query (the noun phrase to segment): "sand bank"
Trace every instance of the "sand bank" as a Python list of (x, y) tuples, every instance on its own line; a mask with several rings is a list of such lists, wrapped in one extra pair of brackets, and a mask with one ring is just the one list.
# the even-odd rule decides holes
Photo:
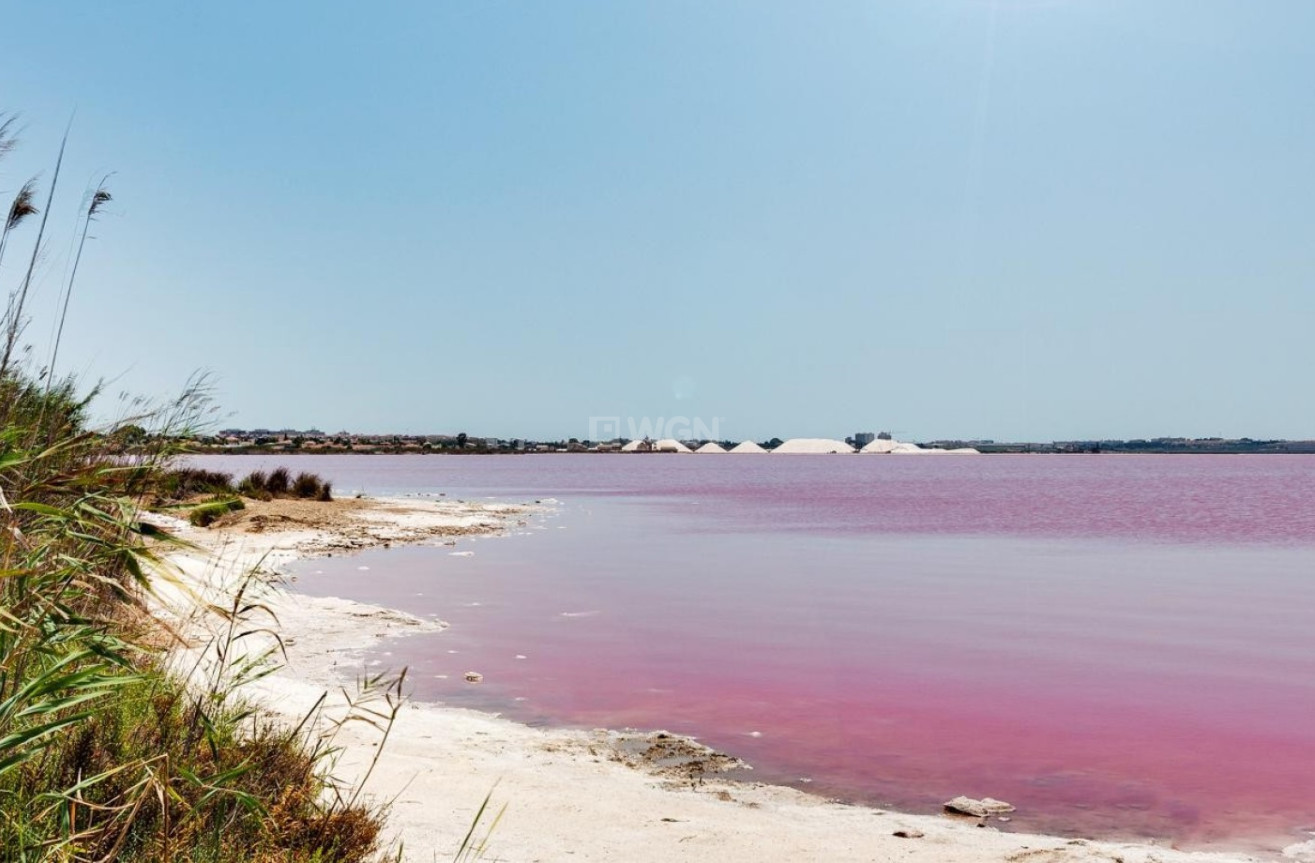
[[(530, 728), (488, 714), (410, 702), (403, 707), (366, 786), (367, 797), (390, 806), (389, 833), (404, 845), (406, 861), (450, 860), (486, 795), (492, 790), (493, 808), (507, 807), (488, 845), (487, 858), (505, 861), (762, 861), (943, 861), (947, 863), (1101, 861), (1179, 863), (1254, 859), (1242, 855), (1190, 854), (1151, 844), (1122, 844), (1000, 832), (994, 820), (903, 814), (835, 803), (783, 787), (727, 782), (716, 777), (717, 768), (734, 761), (679, 738), (651, 734)], [(191, 667), (217, 623), (194, 612), (204, 602), (223, 603), (252, 568), (265, 574), (254, 591), (275, 614), (287, 656), (283, 668), (243, 688), (247, 696), (289, 720), (299, 720), (326, 691), (332, 715), (341, 715), (347, 692), (364, 672), (362, 654), (397, 637), (443, 629), (443, 622), (341, 599), (307, 597), (278, 587), (276, 574), (292, 559), (399, 542), (453, 543), (462, 535), (497, 532), (517, 521), (536, 517), (532, 507), (494, 506), (453, 501), (380, 499), (336, 504), (256, 507), (218, 529), (199, 529), (174, 521), (168, 523), (198, 549), (173, 555), (188, 584), (162, 587), (162, 615), (189, 635), (194, 655), (183, 654), (180, 667)], [(378, 751), (380, 733), (364, 724), (348, 724), (337, 740), (344, 748), (334, 774), (351, 782), (364, 775)], [(246, 639), (247, 650), (258, 650), (258, 639)]]

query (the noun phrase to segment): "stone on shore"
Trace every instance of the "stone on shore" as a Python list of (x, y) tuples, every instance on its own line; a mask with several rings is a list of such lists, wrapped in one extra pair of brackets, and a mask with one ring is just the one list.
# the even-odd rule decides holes
[(1008, 803), (988, 797), (979, 800), (960, 795), (944, 804), (945, 810), (952, 813), (968, 815), (976, 817), (986, 817), (1013, 812), (1016, 808)]

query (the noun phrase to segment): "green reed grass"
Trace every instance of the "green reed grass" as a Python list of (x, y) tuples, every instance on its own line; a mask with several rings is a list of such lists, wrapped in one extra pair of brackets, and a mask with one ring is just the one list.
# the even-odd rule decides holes
[[(21, 343), (33, 269), (45, 243), (46, 220), (63, 156), (63, 144), (35, 236), (22, 237), (26, 218), (36, 213), (34, 184), (23, 184), (0, 231), (0, 268), (7, 248), (24, 239), (32, 244), (31, 264), (15, 275), (0, 324), (0, 735), (0, 860), (322, 863), (372, 860), (377, 851), (381, 815), (329, 776), (331, 746), (310, 734), (308, 722), (288, 730), (240, 700), (240, 686), (270, 671), (279, 647), (252, 655), (234, 646), (273, 627), (260, 619), (264, 608), (241, 588), (228, 607), (213, 609), (225, 625), (204, 652), (213, 659), (204, 683), (188, 683), (166, 671), (177, 640), (150, 615), (146, 602), (155, 581), (171, 572), (163, 555), (180, 542), (142, 517), (146, 503), (187, 493), (221, 495), (207, 505), (226, 510), (235, 506), (231, 476), (170, 471), (174, 442), (204, 419), (209, 409), (204, 380), (193, 381), (176, 401), (154, 410), (138, 409), (103, 431), (90, 427), (87, 410), (99, 390), (27, 365)], [(12, 146), (13, 121), (0, 118), (0, 157)], [(77, 271), (75, 265), (61, 298), (64, 315)], [(94, 197), (82, 225), (79, 255), (95, 208)], [(373, 717), (384, 736), (391, 722)], [(49, 357), (57, 358), (62, 326)]]

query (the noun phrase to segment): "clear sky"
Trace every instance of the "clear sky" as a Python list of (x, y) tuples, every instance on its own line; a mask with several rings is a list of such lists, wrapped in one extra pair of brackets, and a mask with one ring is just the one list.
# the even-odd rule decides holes
[[(906, 438), (1051, 439), (1185, 435), (1315, 437), (1315, 4), (1307, 0), (867, 0), (863, 2), (475, 2), (119, 2), (10, 3), (0, 15), (1, 109), (22, 113), (23, 149), (0, 164), (5, 199), (31, 173), (49, 174), (65, 122), (75, 113), (54, 242), (42, 268), (32, 340), (45, 341), (80, 198), (97, 174), (111, 170), (114, 200), (85, 253), (59, 364), (129, 391), (164, 397), (200, 368), (214, 373), (225, 425), (585, 438), (590, 416), (718, 418), (725, 438), (833, 436), (884, 428)], [(9, 252), (0, 284), (12, 288), (19, 254)]]

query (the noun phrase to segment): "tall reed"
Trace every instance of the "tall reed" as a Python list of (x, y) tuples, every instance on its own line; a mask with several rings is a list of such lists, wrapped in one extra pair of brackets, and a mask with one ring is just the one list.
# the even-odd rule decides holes
[(89, 196), (85, 211), (81, 218), (81, 230), (69, 277), (64, 289), (58, 325), (46, 373), (47, 388), (53, 382), (58, 354), (73, 288), (84, 251), (90, 227), (100, 209), (111, 200), (111, 195), (104, 186), (108, 179), (108, 174)]
[[(260, 604), (241, 591), (216, 612), (225, 625), (208, 649), (219, 668), (198, 687), (167, 672), (170, 634), (151, 616), (147, 602), (156, 580), (171, 572), (164, 555), (180, 542), (144, 517), (143, 506), (163, 489), (178, 440), (209, 414), (205, 378), (193, 379), (177, 399), (154, 410), (138, 409), (105, 428), (94, 428), (87, 417), (97, 386), (80, 393), (76, 380), (30, 369), (18, 348), (25, 324), (25, 307), (67, 141), (66, 131), (28, 263), (0, 320), (5, 345), (0, 361), (0, 860), (284, 862), (366, 861), (376, 850), (379, 816), (328, 779), (324, 752), (302, 727), (288, 730), (242, 703), (237, 692), (277, 657), (248, 654), (233, 647), (263, 629)], [(0, 249), (12, 242), (22, 220), (35, 213), (34, 187), (24, 184), (0, 235)], [(66, 285), (51, 360), (53, 366), (80, 253)], [(120, 442), (139, 425), (152, 430), (126, 455)], [(97, 190), (80, 222), (83, 238), (103, 196)], [(0, 121), (0, 156), (12, 146), (12, 123)], [(191, 477), (187, 481), (229, 483), (229, 477)]]
[(18, 289), (13, 295), (13, 301), (7, 306), (4, 324), (4, 349), (0, 359), (0, 379), (10, 370), (13, 353), (23, 329), (25, 305), (30, 289), (37, 262), (41, 253), (50, 211), (63, 163), (69, 132), (66, 128), (60, 146), (47, 196), (45, 209), (40, 212), (40, 222), (26, 270)]

